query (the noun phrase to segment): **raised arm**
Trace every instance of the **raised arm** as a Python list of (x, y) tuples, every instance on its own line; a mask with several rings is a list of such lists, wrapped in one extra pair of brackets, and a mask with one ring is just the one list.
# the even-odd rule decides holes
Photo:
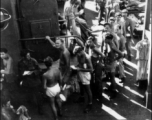
[(55, 47), (56, 47), (54, 42), (51, 40), (49, 36), (44, 37), (47, 39), (45, 40), (48, 40), (54, 48)]
[(134, 23), (130, 18), (130, 31), (131, 37), (133, 40), (133, 35), (134, 27)]
[(84, 48), (84, 44), (79, 38), (77, 39), (78, 38), (75, 39), (77, 44), (82, 47)]

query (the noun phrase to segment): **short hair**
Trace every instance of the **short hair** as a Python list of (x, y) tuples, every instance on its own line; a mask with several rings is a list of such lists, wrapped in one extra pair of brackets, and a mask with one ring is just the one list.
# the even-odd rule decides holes
[(75, 0), (75, 4), (80, 5), (81, 5), (81, 0)]
[(106, 32), (105, 39), (111, 39), (112, 40), (113, 39), (113, 35), (112, 34), (108, 32), (107, 34)]
[(70, 0), (70, 3), (73, 4), (75, 3), (75, 0)]
[(53, 60), (53, 59), (49, 56), (45, 58), (44, 61), (45, 65), (48, 67), (52, 66)]
[(110, 17), (109, 20), (115, 20), (115, 18), (114, 17)]
[(70, 0), (70, 2), (72, 5), (77, 4), (81, 4), (81, 0)]
[(123, 13), (128, 13), (128, 10), (126, 9), (124, 9), (120, 12)]
[(107, 24), (111, 29), (111, 24), (107, 22), (107, 23), (104, 24), (104, 28)]
[(74, 49), (75, 54), (79, 53), (84, 50), (84, 47), (76, 46)]
[(0, 48), (0, 52), (8, 53), (7, 52), (9, 51), (5, 48)]

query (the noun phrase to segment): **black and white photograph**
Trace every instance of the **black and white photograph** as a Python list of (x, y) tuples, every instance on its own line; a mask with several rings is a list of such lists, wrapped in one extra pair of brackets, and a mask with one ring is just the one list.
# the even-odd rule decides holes
[(0, 70), (0, 120), (152, 120), (151, 89), (151, 50), (151, 32), (152, 4), (151, 0), (0, 0), (0, 63), (1, 61)]

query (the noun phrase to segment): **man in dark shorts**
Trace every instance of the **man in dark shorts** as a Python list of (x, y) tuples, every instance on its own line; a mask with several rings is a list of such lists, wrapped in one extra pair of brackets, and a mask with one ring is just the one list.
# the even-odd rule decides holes
[[(58, 120), (58, 114), (59, 113), (60, 116), (61, 114), (61, 100), (59, 96), (59, 94), (61, 90), (61, 84), (62, 84), (60, 76), (60, 71), (56, 66), (52, 66), (53, 60), (49, 57), (48, 56), (45, 60), (45, 62), (44, 62), (47, 67), (47, 70), (43, 75), (44, 88), (46, 92), (46, 94), (49, 98), (51, 107), (52, 108), (55, 119), (56, 120)], [(55, 102), (57, 103), (58, 111), (57, 113), (57, 111), (56, 107)]]
[(94, 70), (93, 74), (92, 72), (91, 88), (93, 95), (93, 97), (98, 98), (102, 103), (102, 80), (103, 64), (103, 60), (105, 56), (104, 55), (101, 51), (101, 48), (97, 42), (96, 38), (95, 40), (90, 37), (90, 38), (87, 42), (86, 48), (90, 47), (88, 48), (91, 49), (91, 60)]
[(110, 89), (112, 94), (111, 95), (110, 97), (111, 99), (116, 97), (116, 88), (115, 75), (117, 63), (117, 59), (118, 60), (124, 56), (124, 55), (119, 49), (116, 44), (115, 44), (113, 35), (110, 33), (106, 33), (105, 38), (105, 42), (109, 47), (110, 51), (108, 50), (106, 51), (109, 51), (105, 54), (107, 54), (106, 57), (105, 68), (107, 72), (109, 72), (111, 83), (110, 87), (108, 88)]

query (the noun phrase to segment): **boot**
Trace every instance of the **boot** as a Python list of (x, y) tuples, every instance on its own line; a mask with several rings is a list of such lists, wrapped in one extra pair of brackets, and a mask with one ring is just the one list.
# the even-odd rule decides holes
[(92, 104), (88, 104), (85, 109), (84, 112), (85, 113), (89, 113), (92, 109)]

